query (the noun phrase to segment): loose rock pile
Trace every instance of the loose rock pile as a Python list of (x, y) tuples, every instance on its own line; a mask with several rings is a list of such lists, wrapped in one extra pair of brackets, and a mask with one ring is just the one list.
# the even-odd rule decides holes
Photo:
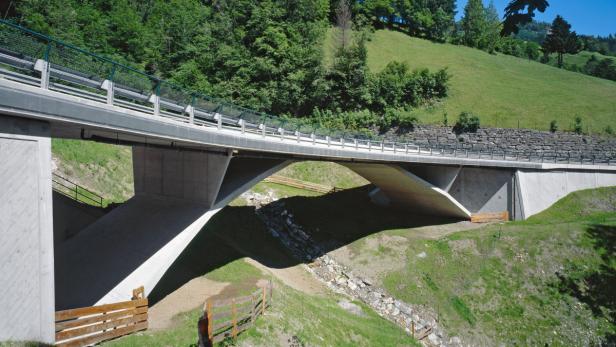
[(410, 305), (394, 298), (382, 288), (377, 287), (368, 279), (357, 275), (347, 268), (338, 263), (313, 241), (309, 234), (294, 222), (292, 214), (287, 210), (283, 201), (277, 201), (270, 195), (247, 192), (243, 196), (248, 203), (257, 207), (257, 213), (266, 225), (270, 233), (282, 243), (296, 259), (306, 262), (308, 271), (334, 291), (365, 303), (381, 316), (402, 327), (408, 334), (412, 334), (417, 337), (425, 337), (420, 341), (427, 346), (462, 346), (461, 340), (457, 337), (448, 338), (439, 327), (435, 318), (435, 314), (428, 309), (417, 305)]

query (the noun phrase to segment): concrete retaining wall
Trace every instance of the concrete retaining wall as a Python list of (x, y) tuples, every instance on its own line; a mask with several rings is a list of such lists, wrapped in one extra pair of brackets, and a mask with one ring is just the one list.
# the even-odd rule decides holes
[(539, 171), (519, 170), (516, 174), (519, 185), (519, 193), (521, 200), (523, 215), (524, 219), (545, 210), (557, 201), (572, 192), (579, 190), (611, 186), (616, 186), (616, 174), (605, 172), (569, 171)]

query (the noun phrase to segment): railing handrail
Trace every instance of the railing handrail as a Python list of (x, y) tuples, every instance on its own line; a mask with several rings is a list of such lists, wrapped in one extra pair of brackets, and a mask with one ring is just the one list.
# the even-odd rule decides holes
[[(426, 147), (406, 142), (398, 142), (398, 139), (379, 136), (372, 138), (364, 133), (337, 129), (321, 128), (318, 124), (308, 123), (304, 120), (278, 117), (243, 107), (187, 89), (111, 59), (88, 51), (52, 37), (31, 30), (9, 21), (0, 19), (0, 24), (45, 41), (48, 45), (39, 47), (45, 51), (43, 60), (46, 65), (41, 68), (29, 61), (25, 61), (19, 57), (37, 58), (19, 51), (7, 50), (20, 56), (11, 56), (10, 63), (23, 70), (24, 61), (29, 68), (41, 72), (41, 88), (48, 89), (50, 85), (50, 70), (53, 74), (54, 81), (59, 80), (64, 83), (51, 82), (55, 90), (68, 94), (96, 98), (102, 95), (68, 86), (66, 83), (79, 85), (90, 89), (94, 86), (101, 90), (108, 90), (106, 103), (130, 109), (138, 109), (142, 112), (151, 112), (152, 108), (145, 101), (153, 104), (154, 115), (175, 118), (182, 117), (182, 122), (186, 122), (185, 115), (190, 124), (205, 125), (216, 121), (218, 129), (241, 128), (242, 133), (247, 132), (256, 133), (254, 129), (258, 128), (263, 137), (276, 137), (282, 140), (295, 140), (330, 146), (339, 146), (364, 150), (410, 154), (414, 153), (453, 157), (481, 157), (484, 151), (472, 149), (453, 149), (452, 154), (447, 153), (448, 149), (439, 145)], [(102, 67), (113, 71), (104, 77), (96, 74), (85, 76), (86, 72), (76, 68), (54, 63), (50, 55), (51, 43), (70, 49), (110, 65)], [(573, 155), (569, 150), (565, 159), (555, 154), (550, 156), (545, 153), (528, 154), (517, 151), (502, 150), (502, 160), (536, 162), (541, 163), (550, 158), (555, 163), (563, 162), (584, 165), (594, 165), (598, 163), (594, 154), (587, 156), (576, 150)], [(114, 76), (117, 66), (150, 81), (144, 84), (131, 85), (132, 78), (120, 82), (117, 94), (114, 90)], [(190, 100), (189, 104), (173, 99), (179, 94), (161, 95), (161, 86), (168, 86)], [(599, 163), (613, 165), (614, 159), (612, 153), (600, 158)], [(250, 119), (247, 125), (244, 119), (248, 114), (259, 117), (259, 124)], [(501, 160), (494, 157), (495, 152), (500, 156), (500, 151), (491, 148), (489, 155), (491, 160)], [(299, 130), (303, 127), (312, 128), (312, 132), (306, 136)], [(111, 89), (100, 84), (99, 79), (111, 82)], [(49, 63), (65, 68), (49, 70)], [(197, 98), (212, 104), (207, 106), (196, 102)], [(13, 74), (13, 80), (16, 73), (0, 69), (0, 73)], [(151, 94), (142, 94), (148, 89)], [(71, 62), (81, 62), (78, 58)], [(131, 92), (130, 88), (140, 88)], [(18, 81), (24, 83), (25, 77)], [(32, 84), (31, 77), (27, 83)], [(91, 79), (96, 76), (99, 80)], [(209, 118), (198, 118), (205, 116)]]
[[(78, 199), (78, 197), (84, 198), (92, 202), (96, 205), (100, 207), (104, 207), (104, 198), (98, 194), (66, 178), (55, 173), (52, 173), (52, 182), (57, 184), (68, 189), (71, 193), (75, 193), (74, 196), (52, 186), (56, 192), (60, 193), (76, 201), (81, 202), (85, 201)], [(68, 183), (68, 185), (60, 181)], [(83, 192), (87, 192), (88, 194), (84, 194)], [(92, 196), (87, 196), (89, 194)]]

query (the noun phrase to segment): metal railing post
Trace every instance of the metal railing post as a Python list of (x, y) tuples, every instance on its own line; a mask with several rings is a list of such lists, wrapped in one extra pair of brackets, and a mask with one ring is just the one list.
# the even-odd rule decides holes
[(372, 143), (373, 142), (369, 140), (368, 143), (368, 150), (371, 151)]
[(382, 140), (381, 143), (381, 151), (384, 152), (384, 140)]
[(106, 103), (109, 105), (113, 105), (114, 101), (114, 83), (110, 80), (107, 79), (103, 81), (101, 85), (101, 89), (106, 90)]
[(300, 143), (301, 139), (300, 140), (301, 135), (302, 134), (298, 131), (295, 132), (297, 138), (297, 142)]
[(220, 113), (216, 112), (214, 115), (214, 118), (217, 122), (217, 129), (221, 130), (222, 128), (222, 115)]
[(326, 136), (327, 145), (329, 148), (330, 144), (330, 137), (328, 136)]
[(345, 142), (344, 137), (341, 137), (340, 141), (342, 149), (343, 148), (345, 147)]
[(357, 139), (354, 139), (354, 144), (356, 151), (358, 148), (358, 143)]
[[(51, 48), (51, 42), (48, 42), (48, 43), (45, 49), (43, 60), (37, 60), (37, 64), (41, 62), (40, 70), (41, 74), (41, 88), (44, 89), (48, 89), (49, 87), (50, 73), (50, 68), (49, 59)], [(35, 71), (36, 69), (36, 63), (35, 65)]]
[(113, 80), (116, 68), (116, 64), (112, 64), (112, 69), (108, 77), (102, 82), (101, 89), (105, 90), (107, 91), (106, 100), (107, 104), (109, 105), (113, 105), (114, 103), (114, 84)]
[(156, 83), (156, 85), (152, 94), (150, 97), (149, 101), (154, 105), (154, 113), (153, 111), (154, 116), (159, 116), (160, 114), (160, 86), (161, 82), (158, 80)]
[(405, 154), (408, 154), (408, 143), (405, 143)]
[(241, 128), (241, 133), (244, 134), (245, 134), (245, 121), (244, 119), (240, 119), (239, 121), (238, 119), (238, 122)]
[(313, 145), (316, 144), (316, 137), (314, 133), (311, 133), (310, 137), (311, 137)]
[(194, 124), (194, 112), (195, 96), (193, 95), (191, 99), (191, 100), (190, 104), (186, 106), (185, 112), (188, 113), (189, 117), (189, 122), (190, 124)]
[(262, 137), (266, 138), (266, 127), (265, 123), (263, 123), (259, 125), (259, 129), (260, 129), (262, 133)]
[(280, 127), (279, 126), (278, 131), (280, 135), (280, 140), (283, 141), (284, 139), (284, 135), (285, 131), (284, 128)]

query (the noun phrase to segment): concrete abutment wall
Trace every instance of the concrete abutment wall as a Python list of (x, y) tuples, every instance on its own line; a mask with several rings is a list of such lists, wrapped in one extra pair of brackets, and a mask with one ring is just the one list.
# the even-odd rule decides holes
[(518, 170), (516, 173), (516, 181), (519, 182), (518, 191), (520, 198), (521, 206), (521, 219), (525, 219), (542, 211), (548, 208), (553, 204), (568, 194), (579, 190), (605, 187), (616, 186), (616, 173), (612, 172), (590, 171), (564, 171), (560, 170), (554, 171)]
[(0, 340), (53, 342), (55, 337), (54, 320), (54, 259), (51, 172), (51, 146), (49, 125), (45, 122), (0, 116), (0, 294)]

